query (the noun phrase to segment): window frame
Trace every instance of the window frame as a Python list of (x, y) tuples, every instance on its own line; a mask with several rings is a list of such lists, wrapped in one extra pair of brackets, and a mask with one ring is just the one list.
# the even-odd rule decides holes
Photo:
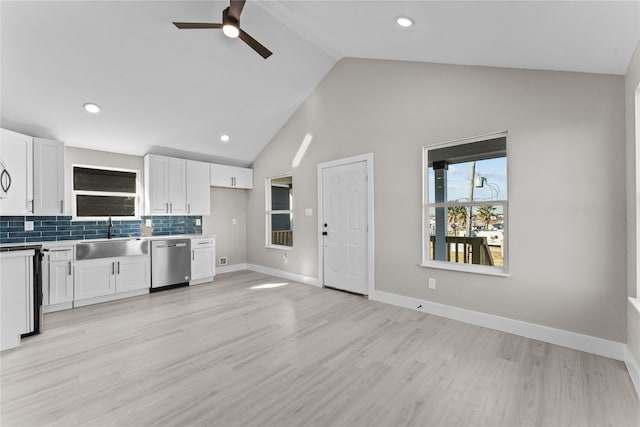
[[(422, 224), (422, 233), (421, 237), (422, 255), (421, 267), (441, 269), (453, 271), (509, 277), (509, 228), (508, 201), (509, 197), (508, 193), (510, 186), (508, 153), (507, 157), (506, 173), (507, 185), (507, 198), (503, 199), (466, 202), (452, 201), (429, 203), (429, 161), (428, 157), (429, 151), (443, 148), (501, 138), (508, 139), (508, 131), (502, 131), (488, 134), (442, 142), (422, 147), (422, 183), (423, 187), (422, 214), (421, 220)], [(502, 267), (480, 265), (430, 259), (430, 231), (428, 223), (430, 217), (429, 213), (431, 208), (445, 208), (458, 206), (467, 208), (471, 207), (488, 206), (501, 206), (503, 210), (503, 241), (504, 259)]]
[[(294, 220), (293, 213), (294, 209), (293, 184), (293, 176), (292, 172), (287, 174), (279, 175), (266, 178), (265, 183), (265, 248), (274, 249), (293, 250), (293, 242), (292, 246), (278, 245), (274, 245), (271, 240), (272, 234), (272, 221), (271, 219), (274, 214), (290, 214), (291, 232), (293, 238), (294, 230)], [(271, 189), (273, 180), (281, 179), (284, 178), (291, 178), (291, 201), (289, 210), (272, 210), (272, 196)]]
[[(109, 215), (103, 216), (77, 216), (77, 195), (98, 196), (134, 197), (135, 202), (135, 210), (133, 216), (111, 216), (112, 220), (127, 221), (140, 220), (140, 199), (141, 195), (140, 186), (140, 171), (135, 169), (120, 168), (82, 164), (72, 164), (71, 176), (72, 208), (72, 221), (100, 221), (108, 219)], [(98, 191), (80, 190), (75, 190), (75, 181), (74, 170), (77, 166), (79, 168), (134, 173), (136, 176), (136, 193)]]

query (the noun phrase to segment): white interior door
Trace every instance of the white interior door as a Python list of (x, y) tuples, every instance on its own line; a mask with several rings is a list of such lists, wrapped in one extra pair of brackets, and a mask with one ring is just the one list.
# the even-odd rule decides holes
[(360, 294), (368, 294), (368, 210), (367, 165), (365, 160), (341, 165), (322, 168), (322, 219), (324, 262), (323, 270), (324, 276), (324, 285)]

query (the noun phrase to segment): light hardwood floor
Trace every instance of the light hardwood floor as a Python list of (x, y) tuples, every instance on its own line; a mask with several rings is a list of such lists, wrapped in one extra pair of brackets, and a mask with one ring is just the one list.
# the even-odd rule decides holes
[[(238, 272), (218, 276), (213, 283), (45, 315), (45, 333), (24, 341), (21, 347), (1, 353), (1, 426), (60, 426), (154, 425), (179, 426), (407, 426), (640, 426), (640, 405), (622, 362), (376, 302), (345, 293), (298, 284), (252, 272)], [(288, 283), (277, 287), (261, 286)]]

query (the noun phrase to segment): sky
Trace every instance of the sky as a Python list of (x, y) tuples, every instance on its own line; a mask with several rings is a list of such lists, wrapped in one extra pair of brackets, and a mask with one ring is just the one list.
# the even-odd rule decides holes
[[(500, 158), (477, 161), (476, 164), (475, 177), (481, 176), (487, 178), (483, 188), (474, 187), (474, 192), (473, 201), (496, 200), (507, 200), (507, 158)], [(447, 177), (447, 196), (448, 201), (469, 201), (469, 196), (472, 162), (449, 165)], [(433, 169), (429, 167), (429, 202), (434, 203), (434, 180)]]

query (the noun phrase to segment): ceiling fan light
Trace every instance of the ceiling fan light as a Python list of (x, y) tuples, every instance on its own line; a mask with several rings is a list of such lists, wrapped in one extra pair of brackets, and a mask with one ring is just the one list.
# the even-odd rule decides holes
[(239, 31), (238, 27), (232, 24), (228, 23), (224, 24), (222, 29), (224, 34), (228, 37), (231, 38), (237, 38), (239, 35)]
[(100, 108), (97, 104), (93, 103), (85, 103), (84, 105), (83, 103), (83, 108), (88, 112), (94, 114), (99, 113), (101, 109)]
[(413, 25), (413, 21), (411, 18), (403, 16), (401, 16), (396, 19), (397, 24), (405, 28), (411, 27)]

